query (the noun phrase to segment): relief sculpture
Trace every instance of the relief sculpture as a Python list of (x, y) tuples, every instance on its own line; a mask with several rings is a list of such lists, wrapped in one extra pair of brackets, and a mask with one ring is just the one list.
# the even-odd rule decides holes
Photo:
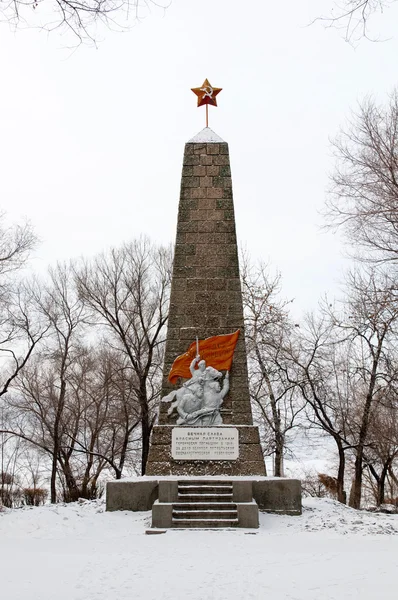
[(178, 414), (177, 425), (213, 426), (222, 424), (222, 418), (220, 414), (220, 408), (225, 397), (229, 390), (229, 371), (227, 371), (221, 386), (222, 373), (211, 366), (206, 366), (205, 360), (201, 360), (200, 356), (196, 356), (192, 361), (190, 365), (191, 378), (182, 385), (178, 390), (174, 390), (166, 396), (162, 398), (162, 402), (172, 402), (167, 414), (171, 415), (176, 410)]

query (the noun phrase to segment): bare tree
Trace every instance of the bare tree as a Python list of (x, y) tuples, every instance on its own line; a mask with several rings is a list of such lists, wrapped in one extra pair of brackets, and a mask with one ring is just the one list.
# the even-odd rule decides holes
[(120, 479), (127, 463), (135, 469), (135, 453), (141, 443), (141, 437), (139, 433), (140, 417), (140, 408), (135, 391), (135, 375), (128, 362), (122, 354), (107, 347), (105, 339), (98, 351), (92, 354), (95, 364), (90, 373), (89, 379), (85, 387), (85, 397), (84, 410), (80, 410), (80, 426), (75, 438), (75, 452), (86, 454), (87, 466), (92, 458), (100, 459), (105, 467), (111, 468), (114, 472), (116, 479)]
[[(398, 403), (395, 391), (387, 387), (380, 396), (375, 399), (372, 415), (369, 425), (368, 440), (364, 462), (369, 472), (375, 483), (374, 488), (374, 494), (377, 507), (385, 502), (386, 492), (386, 487), (390, 470), (394, 467), (394, 462), (398, 456)], [(396, 373), (393, 374), (394, 382), (396, 381)]]
[(396, 2), (396, 0), (336, 0), (330, 14), (316, 19), (324, 22), (328, 26), (335, 27), (343, 31), (346, 41), (354, 43), (363, 38), (371, 39), (369, 36), (369, 25), (372, 19), (372, 16), (382, 12)]
[(3, 0), (0, 4), (0, 13), (5, 21), (15, 27), (39, 27), (48, 31), (60, 30), (61, 34), (69, 30), (79, 44), (83, 41), (95, 43), (98, 26), (102, 24), (117, 30), (126, 30), (130, 22), (139, 20), (152, 8), (160, 8), (164, 10), (169, 6), (172, 0), (53, 0), (49, 3), (39, 0)]
[(61, 487), (63, 501), (74, 501), (80, 497), (95, 498), (101, 491), (99, 478), (108, 467), (112, 468), (119, 480), (126, 464), (134, 464), (135, 452), (141, 444), (141, 435), (131, 435), (140, 429), (140, 407), (137, 401), (133, 381), (128, 380), (132, 368), (121, 363), (122, 356), (103, 347), (84, 346), (75, 340), (75, 346), (70, 345), (66, 359), (54, 349), (54, 344), (46, 344), (30, 363), (19, 378), (15, 393), (8, 400), (10, 417), (7, 430), (2, 431), (25, 441), (40, 454), (47, 456), (50, 460), (52, 502), (59, 500)]
[(18, 485), (16, 489), (17, 480), (17, 465), (21, 451), (21, 440), (9, 434), (4, 433), (8, 423), (7, 413), (2, 405), (0, 412), (0, 429), (2, 430), (0, 434), (0, 505), (11, 507), (14, 505), (15, 497), (18, 496)]
[(0, 304), (0, 398), (8, 392), (10, 387), (28, 362), (35, 348), (46, 334), (47, 326), (32, 309), (33, 296), (27, 284), (14, 282), (14, 289), (8, 291)]
[(296, 339), (291, 342), (290, 346), (286, 346), (285, 351), (290, 360), (290, 366), (287, 362), (287, 379), (298, 386), (306, 403), (307, 424), (311, 427), (319, 428), (333, 439), (336, 445), (338, 457), (338, 467), (336, 481), (336, 492), (337, 498), (341, 503), (346, 503), (346, 493), (344, 489), (344, 481), (346, 462), (345, 452), (349, 446), (346, 434), (346, 425), (349, 400), (349, 378), (347, 370), (347, 348), (342, 346), (342, 341), (334, 330), (333, 323), (324, 314), (318, 317), (308, 315), (300, 328)]
[(29, 286), (21, 280), (20, 275), (32, 251), (36, 245), (37, 239), (29, 223), (11, 225), (7, 224), (5, 215), (1, 212), (0, 217), (0, 401), (1, 421), (0, 425), (1, 445), (1, 470), (2, 474), (1, 491), (2, 500), (4, 501), (4, 489), (5, 479), (9, 478), (8, 490), (11, 501), (14, 493), (13, 487), (17, 479), (16, 471), (18, 458), (21, 450), (21, 439), (17, 439), (7, 432), (9, 422), (6, 416), (5, 399), (13, 385), (31, 359), (33, 352), (45, 335), (47, 327), (32, 308), (33, 302), (33, 295)]
[(337, 327), (344, 330), (352, 341), (350, 359), (352, 365), (351, 376), (351, 384), (355, 394), (353, 399), (356, 410), (352, 416), (351, 427), (352, 444), (355, 449), (355, 457), (354, 478), (350, 495), (350, 507), (359, 508), (361, 500), (362, 476), (369, 438), (369, 431), (372, 421), (372, 412), (376, 410), (378, 398), (388, 395), (391, 384), (391, 371), (388, 367), (391, 361), (397, 358), (398, 310), (394, 283), (388, 276), (372, 270), (364, 274), (357, 271), (350, 274), (348, 285), (348, 300), (344, 319), (337, 321)]
[[(160, 389), (164, 328), (166, 324), (171, 262), (171, 252), (153, 247), (146, 239), (96, 259), (92, 265), (84, 264), (74, 280), (69, 267), (62, 265), (50, 270), (48, 283), (34, 282), (30, 287), (31, 303), (36, 320), (45, 322), (48, 330), (35, 355), (15, 379), (12, 394), (6, 400), (11, 419), (1, 429), (3, 437), (10, 435), (25, 442), (49, 459), (51, 475), (50, 480), (51, 502), (57, 501), (61, 485), (64, 500), (75, 500), (79, 497), (96, 497), (100, 484), (99, 478), (105, 469), (112, 468), (119, 479), (126, 464), (135, 469), (135, 459), (140, 453), (141, 473), (145, 468), (150, 433), (155, 419), (155, 409)], [(78, 283), (80, 296), (72, 285)], [(100, 297), (103, 304), (95, 304)]]
[(163, 351), (165, 330), (168, 314), (169, 289), (171, 276), (171, 250), (155, 247), (147, 239), (143, 239), (124, 245), (120, 248), (99, 256), (91, 262), (84, 262), (75, 268), (76, 283), (81, 297), (99, 325), (103, 326), (109, 345), (123, 355), (134, 375), (133, 384), (136, 397), (140, 407), (140, 424), (142, 439), (142, 448), (141, 471), (144, 475), (149, 449), (149, 439), (156, 417), (155, 409), (160, 393), (160, 377), (163, 360)]
[[(30, 289), (36, 317), (39, 315), (46, 324), (48, 335), (45, 344), (25, 372), (20, 372), (18, 379), (18, 393), (14, 394), (8, 404), (13, 407), (15, 416), (15, 427), (10, 431), (40, 448), (51, 456), (51, 478), (50, 482), (51, 502), (57, 502), (57, 470), (60, 463), (67, 472), (70, 455), (62, 445), (62, 432), (67, 406), (67, 392), (68, 378), (78, 354), (82, 351), (79, 336), (82, 330), (83, 305), (74, 295), (69, 286), (70, 274), (68, 267), (59, 264), (55, 269), (49, 270), (50, 282), (44, 286), (37, 281), (33, 282)], [(72, 476), (69, 485), (73, 487)]]
[[(44, 294), (39, 294), (36, 299), (40, 311), (48, 321), (51, 329), (53, 344), (46, 352), (50, 352), (56, 359), (58, 373), (56, 375), (58, 382), (52, 380), (51, 395), (54, 406), (53, 439), (53, 453), (50, 489), (51, 495), (51, 502), (56, 502), (56, 483), (58, 462), (61, 458), (61, 426), (66, 405), (68, 371), (72, 369), (75, 358), (75, 353), (80, 351), (79, 335), (82, 331), (83, 313), (83, 305), (74, 295), (70, 288), (69, 282), (71, 277), (70, 269), (64, 265), (59, 265), (54, 269), (50, 269), (50, 284), (46, 289)], [(64, 471), (68, 464), (68, 454), (63, 453)]]
[(397, 337), (398, 308), (394, 288), (388, 276), (371, 270), (367, 273), (352, 272), (348, 278), (347, 297), (339, 310), (327, 304), (324, 308), (324, 317), (320, 324), (311, 323), (310, 332), (302, 340), (300, 353), (292, 355), (294, 362), (304, 371), (300, 386), (304, 396), (313, 410), (316, 421), (336, 442), (339, 454), (338, 487), (338, 499), (343, 499), (343, 491), (345, 458), (347, 451), (353, 456), (354, 472), (349, 502), (351, 507), (360, 508), (363, 472), (371, 446), (371, 428), (377, 417), (378, 399), (386, 397), (390, 392), (392, 381), (390, 362), (396, 361), (397, 353), (396, 341)]
[(31, 310), (32, 300), (32, 293), (28, 286), (20, 280), (19, 275), (36, 244), (37, 240), (30, 225), (26, 223), (21, 225), (7, 225), (4, 214), (0, 214), (0, 397), (4, 396), (8, 391), (12, 383), (27, 363), (34, 349), (45, 333), (42, 323)]
[(0, 213), (0, 274), (3, 278), (2, 289), (4, 285), (4, 275), (17, 271), (25, 264), (31, 252), (36, 245), (37, 239), (30, 224), (26, 222), (22, 224), (8, 225), (6, 223), (4, 213)]
[(68, 369), (64, 369), (60, 357), (55, 354), (49, 355), (44, 351), (37, 354), (19, 378), (17, 389), (7, 401), (13, 417), (9, 432), (27, 442), (41, 454), (46, 455), (49, 461), (51, 502), (56, 502), (59, 498), (60, 483), (63, 491), (63, 501), (73, 501), (81, 497), (91, 498), (96, 496), (96, 484), (104, 465), (90, 454), (77, 454), (75, 446), (77, 437), (87, 438), (89, 445), (98, 430), (99, 418), (95, 423), (91, 410), (91, 399), (86, 392), (88, 363), (87, 350), (83, 348), (75, 348), (73, 355), (69, 353), (68, 358), (72, 359)]
[(255, 268), (251, 267), (247, 257), (243, 256), (241, 262), (243, 300), (245, 312), (245, 335), (248, 353), (250, 386), (251, 397), (265, 425), (265, 431), (268, 442), (265, 452), (274, 456), (274, 475), (278, 477), (283, 476), (283, 460), (286, 447), (286, 437), (297, 424), (297, 417), (304, 407), (296, 385), (286, 377), (286, 370), (281, 367), (285, 360), (284, 348), (293, 333), (294, 325), (289, 319), (288, 310), (289, 301), (285, 301), (280, 298), (280, 275), (271, 276), (269, 270), (263, 264)]
[(387, 106), (378, 106), (371, 97), (363, 101), (347, 125), (333, 142), (337, 163), (332, 179), (332, 186), (327, 204), (327, 217), (330, 226), (341, 227), (354, 248), (357, 258), (380, 262), (391, 262), (395, 264), (398, 258), (398, 92), (394, 91)]

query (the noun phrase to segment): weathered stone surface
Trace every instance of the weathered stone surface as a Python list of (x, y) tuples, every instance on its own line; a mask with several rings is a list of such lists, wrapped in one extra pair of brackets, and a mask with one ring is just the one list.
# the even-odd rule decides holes
[(154, 502), (158, 496), (158, 485), (157, 481), (126, 481), (120, 480), (107, 483), (106, 506), (107, 511), (125, 510), (138, 511), (146, 511), (151, 509)]
[[(119, 510), (126, 510), (139, 511), (152, 509), (158, 527), (171, 527), (171, 513), (170, 508), (163, 508), (158, 505), (162, 503), (171, 504), (178, 501), (178, 478), (173, 478), (169, 480), (160, 480), (154, 479), (146, 481), (141, 479), (136, 481), (114, 481), (107, 484), (106, 508), (110, 511)], [(240, 479), (232, 479), (233, 493), (233, 502), (240, 503), (251, 503), (253, 498), (260, 509), (266, 512), (281, 514), (300, 515), (302, 511), (301, 502), (301, 484), (299, 480), (281, 478), (277, 479), (260, 478), (256, 479), (246, 479), (243, 475)], [(242, 514), (241, 526), (248, 526), (243, 524), (246, 517)], [(250, 509), (248, 509), (247, 519), (250, 519)], [(166, 519), (169, 525), (162, 524)], [(198, 481), (196, 472), (194, 481)], [(208, 478), (205, 483), (210, 483)]]
[[(237, 481), (227, 480), (217, 481), (217, 478), (205, 479), (195, 479), (176, 480), (168, 479), (159, 481), (159, 499), (154, 503), (152, 514), (152, 526), (166, 528), (219, 528), (230, 527), (259, 528), (258, 507), (251, 494), (252, 488), (250, 481)], [(225, 491), (231, 495), (225, 497)], [(172, 514), (170, 520), (170, 509)]]
[[(175, 252), (165, 357), (162, 397), (175, 388), (167, 379), (172, 364), (177, 356), (184, 353), (197, 336), (201, 339), (217, 335), (227, 334), (240, 329), (241, 333), (236, 347), (230, 375), (230, 389), (221, 412), (224, 424), (252, 426), (252, 417), (248, 386), (246, 353), (243, 324), (243, 312), (239, 268), (228, 143), (191, 143), (185, 146), (178, 217)], [(240, 457), (237, 461), (195, 461), (182, 463), (171, 458), (171, 430), (163, 427), (175, 424), (176, 416), (167, 416), (168, 404), (161, 403), (158, 426), (154, 428), (146, 474), (158, 475), (179, 474), (204, 474), (265, 475), (265, 470), (257, 428), (244, 427), (239, 431)]]
[(204, 475), (225, 476), (248, 476), (257, 475), (260, 473), (265, 474), (265, 468), (264, 461), (244, 461), (239, 459), (234, 461), (174, 461), (154, 462), (148, 463), (147, 474), (150, 475), (175, 476), (183, 475), (200, 476)]
[(277, 479), (253, 481), (253, 497), (261, 509), (268, 512), (283, 514), (298, 515), (302, 514), (301, 493), (301, 484), (300, 480), (280, 478), (282, 479)]
[(244, 480), (242, 477), (242, 480), (232, 480), (233, 492), (233, 502), (251, 502), (253, 498), (252, 489), (252, 482), (249, 480)]
[[(171, 453), (172, 426), (155, 426), (152, 436), (151, 453), (151, 460), (147, 466), (147, 475), (262, 475), (266, 475), (264, 462), (260, 444), (258, 428), (254, 426), (237, 426), (239, 443), (239, 456), (238, 460), (224, 461), (213, 460), (207, 461), (182, 461), (173, 459)], [(229, 420), (227, 415), (224, 420)]]
[[(255, 481), (241, 479), (240, 481), (231, 481), (233, 488), (233, 502), (238, 514), (238, 527), (251, 528), (258, 528), (259, 524), (258, 515), (258, 506), (264, 510), (281, 514), (301, 515), (301, 489), (296, 480), (269, 480), (263, 479)], [(159, 499), (154, 503), (152, 511), (152, 527), (169, 527), (176, 526), (172, 519), (172, 504), (178, 502), (178, 481), (159, 481)], [(184, 505), (179, 504), (178, 507), (180, 511)]]
[(241, 443), (239, 447), (239, 458), (241, 461), (262, 462), (264, 460), (261, 448), (259, 444), (243, 444)]
[[(239, 382), (242, 393), (241, 378), (245, 379), (243, 387), (249, 399), (246, 375), (246, 356), (243, 331), (243, 316), (232, 193), (227, 198), (223, 198), (224, 191), (231, 188), (231, 173), (227, 143), (188, 143), (185, 147), (175, 253), (175, 259), (170, 307), (169, 326), (173, 329), (167, 339), (165, 362), (164, 394), (173, 389), (166, 380), (169, 370), (176, 356), (183, 353), (196, 336), (205, 337), (229, 333), (239, 328), (242, 332), (237, 346), (231, 373), (231, 385), (229, 397), (234, 400), (235, 385)], [(231, 407), (237, 416), (230, 415), (230, 423), (252, 424), (250, 403), (241, 404), (241, 395)], [(174, 423), (167, 416), (167, 405), (162, 405), (159, 418), (159, 424)], [(196, 296), (190, 295), (193, 291), (197, 292)], [(202, 272), (196, 277), (196, 271)]]
[[(155, 426), (153, 432), (151, 440), (152, 446), (161, 445), (167, 445), (171, 447), (172, 433), (173, 426), (164, 425), (162, 426)], [(252, 426), (241, 426), (237, 425), (239, 436), (239, 444), (258, 444), (260, 443), (258, 427)]]
[(170, 503), (178, 501), (178, 480), (167, 480), (165, 481), (159, 481), (159, 490), (158, 492), (159, 502), (163, 502)]
[[(163, 462), (172, 460), (171, 451), (171, 444), (154, 444), (152, 441), (151, 452), (151, 462)], [(148, 474), (148, 468), (147, 471)]]
[(252, 500), (251, 502), (243, 503), (238, 503), (237, 506), (238, 515), (239, 527), (244, 528), (259, 528), (259, 515), (258, 506), (256, 502)]
[[(245, 444), (239, 443), (239, 460), (242, 461), (263, 462), (263, 457), (260, 445), (258, 444)], [(151, 451), (151, 457), (154, 462), (159, 462), (172, 461), (178, 463), (181, 461), (175, 461), (172, 457), (171, 448), (170, 444), (158, 445), (160, 444), (154, 444)]]
[(226, 415), (225, 419), (224, 420), (225, 424), (232, 424), (236, 425), (239, 424), (243, 424), (250, 425), (252, 421), (251, 416), (246, 413), (236, 413), (229, 416)]
[(171, 528), (172, 524), (172, 504), (164, 503), (160, 503), (157, 501), (153, 504), (152, 511), (152, 527), (157, 528)]

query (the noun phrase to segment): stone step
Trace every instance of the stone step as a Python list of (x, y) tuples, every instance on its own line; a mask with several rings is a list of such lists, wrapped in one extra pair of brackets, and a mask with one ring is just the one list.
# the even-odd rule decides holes
[(182, 503), (173, 503), (173, 509), (178, 510), (190, 511), (201, 510), (218, 510), (216, 511), (225, 510), (237, 510), (237, 506), (236, 503), (228, 502), (194, 502), (192, 503), (184, 502)]
[(205, 488), (212, 487), (227, 488), (229, 489), (233, 487), (233, 483), (217, 483), (216, 481), (206, 482), (208, 483), (203, 483), (199, 481), (193, 482), (195, 481), (191, 481), (188, 483), (183, 482), (179, 481), (178, 483), (178, 487), (181, 488), (201, 487)]
[(203, 479), (205, 480), (191, 480), (181, 481), (183, 480), (178, 481), (178, 485), (181, 486), (231, 486), (233, 485), (231, 481), (229, 480)]
[(206, 519), (176, 519), (172, 518), (172, 527), (175, 528), (219, 528), (238, 527), (238, 519)]
[(172, 516), (172, 520), (193, 520), (191, 519), (200, 520), (204, 520), (208, 519), (213, 520), (238, 520), (238, 515), (237, 510), (231, 509), (233, 510), (192, 510), (186, 511), (173, 509)]
[(232, 493), (230, 494), (178, 494), (178, 502), (187, 502), (191, 503), (200, 502), (219, 502), (232, 501), (233, 497)]
[(226, 493), (231, 495), (233, 490), (232, 486), (178, 486), (178, 493), (181, 494), (224, 494)]

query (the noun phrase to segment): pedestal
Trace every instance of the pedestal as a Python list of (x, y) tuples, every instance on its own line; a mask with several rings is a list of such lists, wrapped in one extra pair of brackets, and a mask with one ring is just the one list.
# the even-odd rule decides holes
[[(147, 467), (147, 475), (186, 475), (201, 476), (205, 475), (220, 476), (251, 476), (255, 475), (266, 476), (266, 471), (259, 438), (258, 427), (250, 425), (236, 425), (232, 428), (238, 431), (238, 458), (234, 460), (176, 460), (172, 455), (172, 436), (173, 426), (165, 425), (154, 426), (152, 436), (151, 445)], [(231, 428), (223, 426), (208, 428), (215, 432)], [(179, 430), (186, 429), (179, 426)]]

